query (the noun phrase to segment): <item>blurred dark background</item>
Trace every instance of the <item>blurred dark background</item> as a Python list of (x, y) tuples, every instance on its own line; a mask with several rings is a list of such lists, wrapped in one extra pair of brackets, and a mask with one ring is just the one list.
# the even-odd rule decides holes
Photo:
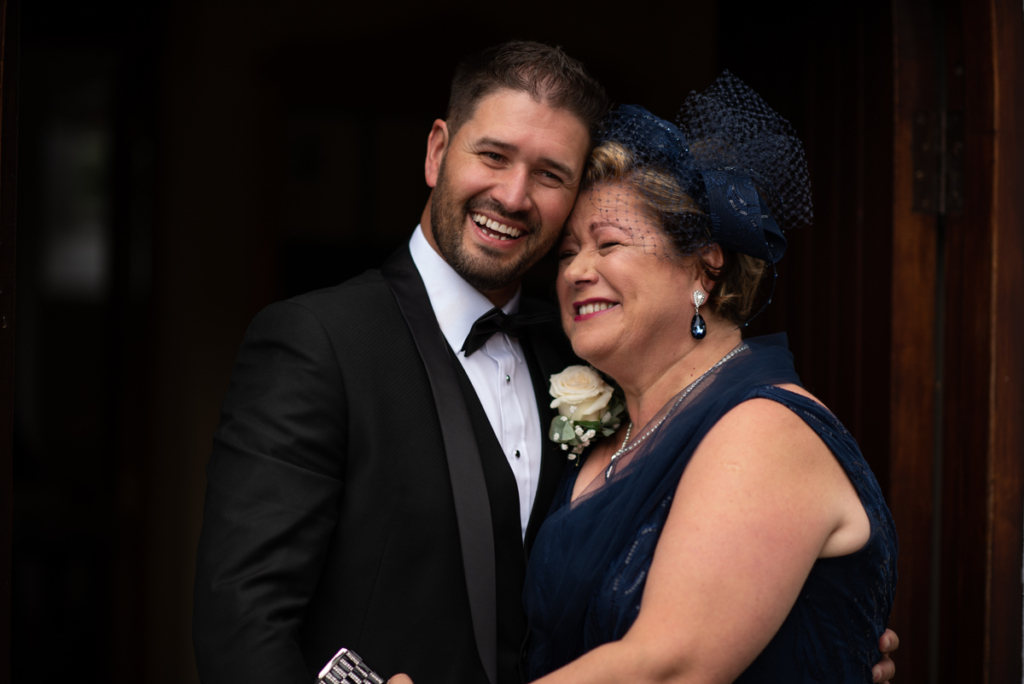
[[(710, 1), (698, 3), (448, 4), (237, 0), (34, 0), (22, 3), (21, 26), (15, 419), (12, 679), (36, 682), (47, 671), (75, 672), (81, 682), (196, 682), (190, 635), (191, 585), (205, 484), (204, 469), (235, 352), (253, 314), (272, 301), (335, 283), (378, 265), (415, 227), (427, 195), (422, 161), (431, 122), (444, 115), (450, 76), (460, 56), (514, 37), (550, 42), (585, 62), (617, 103), (639, 103), (670, 119), (690, 90), (707, 87), (723, 67), (734, 71), (793, 123), (806, 142), (818, 217), (814, 230), (792, 235), (773, 304), (755, 323), (755, 332), (789, 331), (803, 379), (856, 434), (888, 493), (892, 436), (888, 399), (874, 402), (870, 388), (890, 385), (893, 210), (893, 3)], [(543, 295), (552, 279), (550, 262), (534, 271), (526, 286)]]

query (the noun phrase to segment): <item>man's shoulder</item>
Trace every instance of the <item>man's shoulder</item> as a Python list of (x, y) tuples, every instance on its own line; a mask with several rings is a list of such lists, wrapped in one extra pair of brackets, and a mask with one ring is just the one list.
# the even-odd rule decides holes
[(287, 307), (304, 309), (325, 324), (331, 321), (346, 321), (347, 325), (357, 324), (361, 321), (375, 321), (390, 314), (398, 314), (399, 310), (393, 292), (379, 270), (368, 270), (360, 275), (332, 286), (298, 295), (273, 305), (271, 307)]
[(333, 286), (308, 292), (291, 298), (286, 301), (311, 309), (316, 310), (326, 307), (332, 309), (340, 307), (358, 306), (368, 298), (374, 301), (382, 299), (394, 299), (390, 288), (379, 270), (371, 269), (357, 276)]
[(320, 330), (336, 343), (346, 341), (356, 343), (361, 339), (367, 339), (370, 332), (381, 330), (397, 335), (404, 323), (390, 287), (378, 270), (368, 270), (362, 274), (333, 286), (305, 293), (269, 305), (258, 314), (250, 326), (250, 331), (269, 328), (286, 335)]

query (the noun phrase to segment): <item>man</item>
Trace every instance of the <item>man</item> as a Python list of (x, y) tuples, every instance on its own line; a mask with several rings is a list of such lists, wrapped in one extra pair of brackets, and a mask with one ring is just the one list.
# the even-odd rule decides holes
[(436, 121), (429, 135), (425, 175), (433, 192), (409, 246), (401, 250), (383, 267), (338, 286), (271, 306), (255, 319), (240, 350), (208, 469), (208, 489), (196, 580), (194, 634), (199, 670), (204, 682), (307, 682), (340, 646), (350, 647), (383, 675), (407, 671), (419, 682), (519, 682), (518, 659), (526, 629), (520, 602), (527, 550), (551, 502), (566, 457), (543, 437), (550, 419), (545, 380), (573, 359), (554, 317), (534, 329), (480, 338), (462, 350), (474, 320), (493, 307), (541, 319), (546, 305), (519, 297), (519, 278), (554, 244), (574, 203), (594, 129), (608, 108), (604, 92), (579, 64), (557, 49), (532, 43), (512, 43), (490, 50), (463, 65), (455, 77), (447, 121)]
[[(543, 437), (553, 414), (547, 406), (547, 378), (573, 360), (556, 321), (543, 322), (548, 306), (519, 296), (519, 278), (555, 243), (575, 200), (592, 136), (608, 105), (603, 91), (577, 62), (547, 45), (515, 42), (493, 48), (461, 65), (454, 78), (447, 120), (433, 123), (424, 172), (433, 191), (411, 240), (383, 266), (341, 285), (271, 306), (254, 319), (238, 355), (208, 470), (208, 490), (195, 589), (194, 642), (203, 682), (308, 682), (341, 645), (356, 650), (379, 674), (409, 673), (417, 684), (437, 682), (519, 683), (518, 660), (527, 629), (520, 602), (527, 553), (553, 497), (566, 457)], [(524, 329), (503, 314), (518, 314), (536, 324)]]

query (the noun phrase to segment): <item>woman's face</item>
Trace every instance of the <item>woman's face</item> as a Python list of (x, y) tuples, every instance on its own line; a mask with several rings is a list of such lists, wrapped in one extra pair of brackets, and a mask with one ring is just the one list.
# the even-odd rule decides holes
[(690, 295), (701, 286), (687, 260), (674, 255), (667, 237), (656, 223), (640, 207), (634, 190), (622, 183), (603, 183), (582, 194), (569, 218), (565, 234), (559, 247), (559, 274), (557, 288), (563, 325), (576, 354), (611, 374), (624, 363), (655, 361), (654, 355), (670, 353), (690, 338), (689, 329), (694, 308)]

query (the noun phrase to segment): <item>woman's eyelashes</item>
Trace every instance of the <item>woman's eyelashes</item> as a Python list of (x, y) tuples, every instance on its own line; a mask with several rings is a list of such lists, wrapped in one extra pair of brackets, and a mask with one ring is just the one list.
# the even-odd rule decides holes
[[(596, 250), (599, 252), (606, 252), (617, 246), (621, 246), (622, 242), (612, 241), (607, 241), (596, 244)], [(560, 250), (558, 256), (561, 261), (575, 256), (580, 249), (574, 247), (572, 248), (564, 248)]]

